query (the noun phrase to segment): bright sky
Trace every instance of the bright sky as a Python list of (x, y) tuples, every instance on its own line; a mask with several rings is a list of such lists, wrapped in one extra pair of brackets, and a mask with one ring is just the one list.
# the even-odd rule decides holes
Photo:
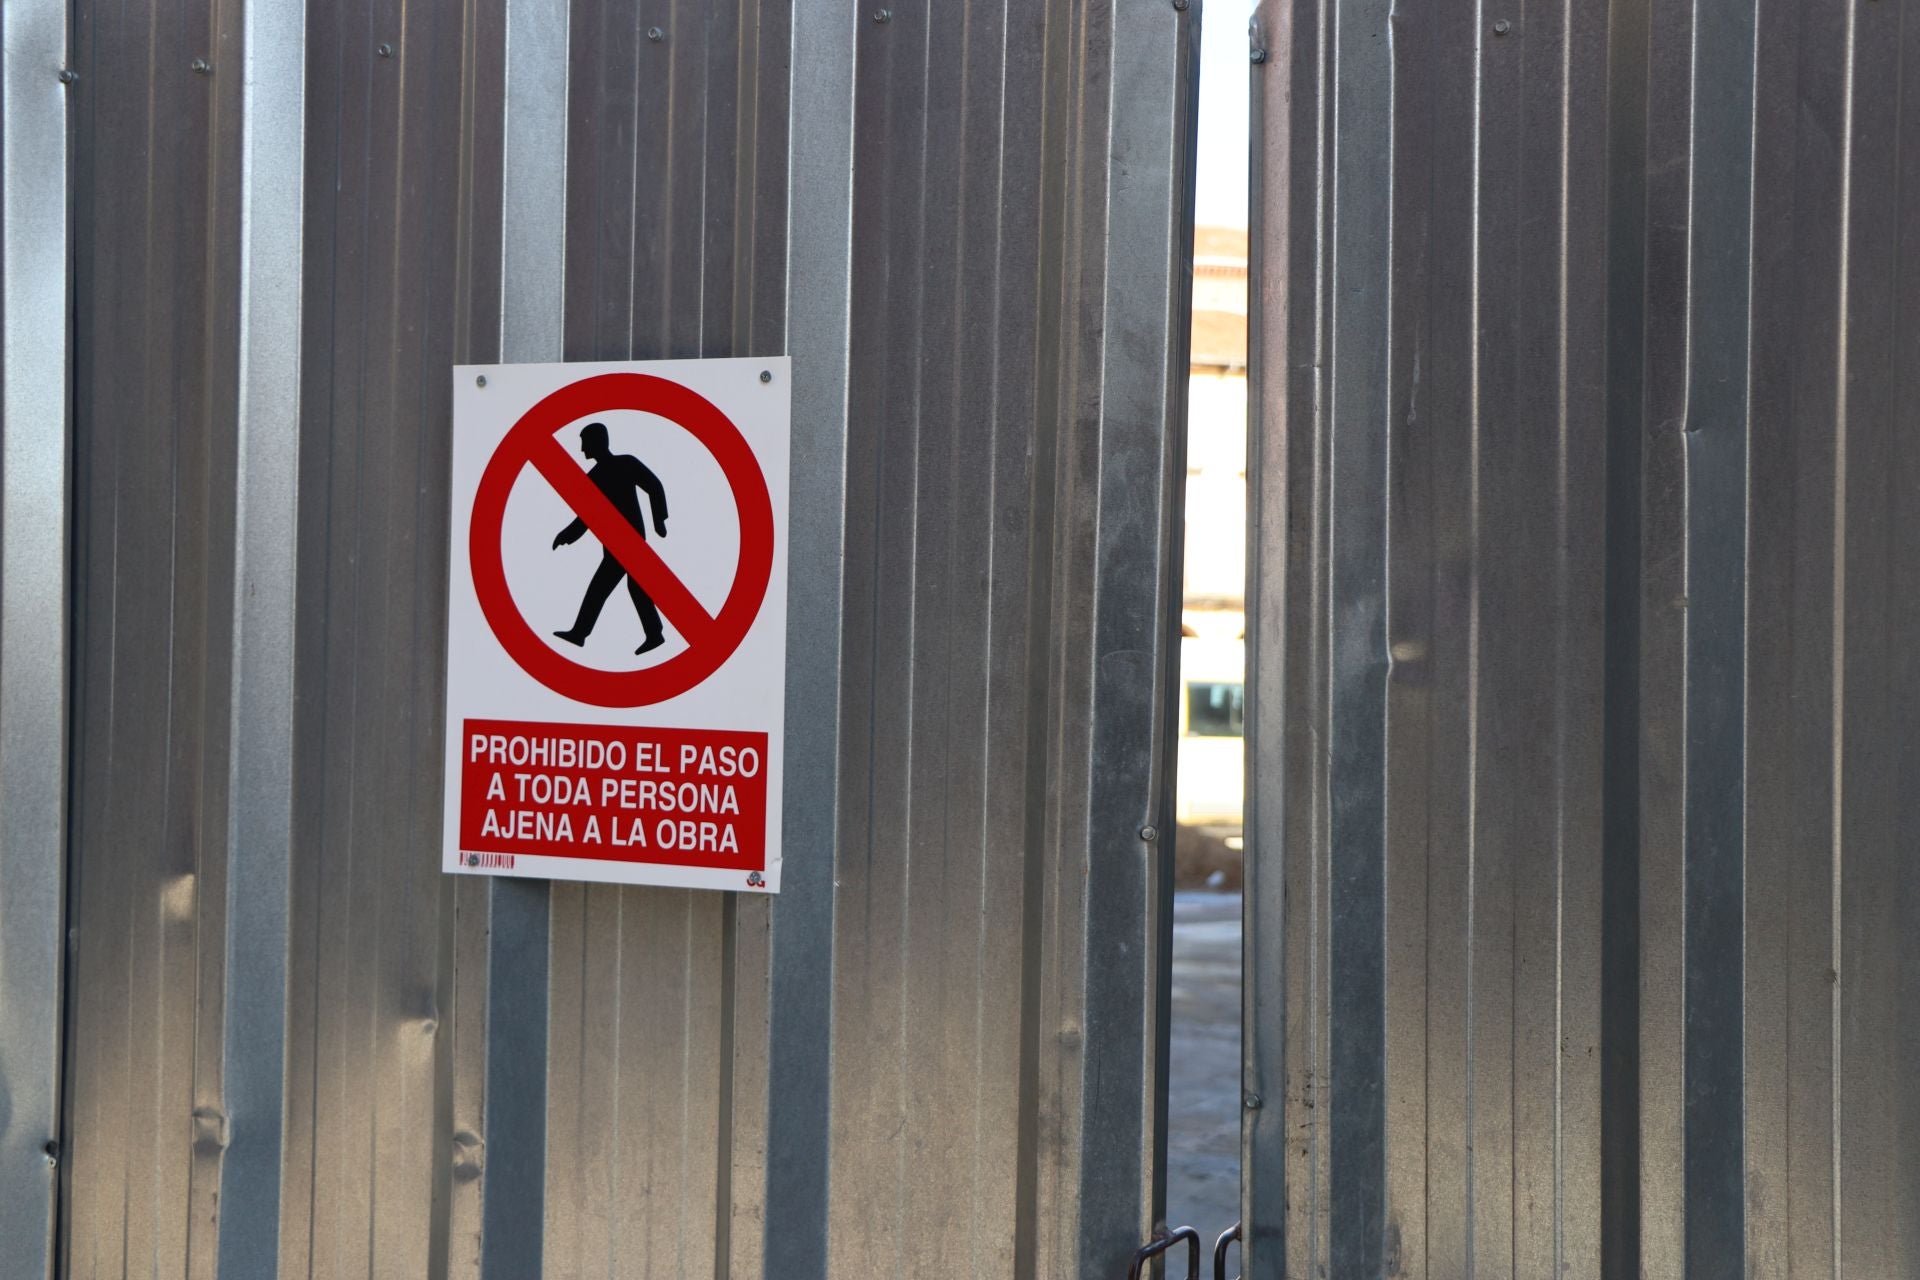
[(1197, 161), (1196, 220), (1199, 225), (1246, 227), (1248, 190), (1248, 122), (1250, 73), (1248, 27), (1254, 0), (1212, 0), (1203, 7)]

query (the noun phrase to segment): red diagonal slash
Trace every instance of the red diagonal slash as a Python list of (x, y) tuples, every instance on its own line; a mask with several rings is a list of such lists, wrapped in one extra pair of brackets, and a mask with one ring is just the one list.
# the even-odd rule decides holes
[[(468, 553), (475, 597), (497, 641), (522, 671), (564, 698), (600, 707), (637, 707), (666, 702), (695, 688), (723, 667), (750, 633), (764, 604), (776, 554), (776, 530), (769, 490), (752, 447), (724, 412), (691, 388), (657, 376), (632, 371), (590, 375), (555, 389), (527, 410), (500, 440), (479, 479), (468, 524)], [(502, 552), (506, 505), (518, 477), (531, 465), (671, 620), (688, 644), (681, 651), (641, 668), (613, 671), (586, 666), (562, 654), (530, 626), (507, 584)], [(614, 408), (655, 414), (687, 432), (711, 454), (727, 479), (740, 531), (739, 556), (725, 602), (711, 616), (554, 438), (568, 426)]]
[(546, 436), (533, 446), (529, 461), (662, 611), (690, 647), (698, 647), (713, 634), (714, 619), (635, 528), (614, 507), (553, 436)]

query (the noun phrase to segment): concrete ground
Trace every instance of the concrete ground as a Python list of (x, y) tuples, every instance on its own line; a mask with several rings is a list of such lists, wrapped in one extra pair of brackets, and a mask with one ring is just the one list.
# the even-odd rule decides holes
[(1195, 1226), (1208, 1246), (1239, 1217), (1241, 895), (1237, 892), (1182, 891), (1175, 894), (1174, 918), (1167, 1214), (1170, 1224)]

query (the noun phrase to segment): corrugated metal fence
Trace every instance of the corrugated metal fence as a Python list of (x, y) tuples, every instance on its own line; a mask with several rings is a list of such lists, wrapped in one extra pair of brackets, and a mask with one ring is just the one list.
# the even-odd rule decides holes
[(68, 459), (66, 431), (70, 356), (65, 327), (68, 294), (65, 88), (59, 77), (65, 18), (62, 4), (25, 1), (0, 7), (0, 1241), (0, 1258), (13, 1251), (41, 1270), (50, 1233), (57, 1132), (67, 723)]
[[(8, 0), (5, 9), (5, 589), (0, 601), (0, 926), (0, 1274), (96, 1276), (1074, 1276), (1116, 1273), (1155, 1217), (1166, 859), (1143, 827), (1164, 827), (1177, 539), (1192, 17), (1161, 0), (987, 4), (477, 0), (471, 3)], [(437, 869), (450, 364), (785, 352), (796, 370), (787, 889), (775, 902), (685, 892), (444, 879)], [(65, 1054), (54, 990), (65, 931)]]
[(1920, 92), (1920, 27), (1885, 0), (1755, 6), (1746, 0), (1579, 0), (1542, 7), (1485, 0), (1268, 0), (1256, 17), (1255, 623), (1246, 1150), (1251, 1276), (1920, 1277), (1920, 729)]

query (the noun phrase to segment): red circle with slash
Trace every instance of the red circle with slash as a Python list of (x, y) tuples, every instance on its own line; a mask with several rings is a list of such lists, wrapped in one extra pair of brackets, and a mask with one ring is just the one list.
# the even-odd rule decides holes
[[(730, 419), (700, 394), (669, 379), (638, 373), (611, 373), (585, 378), (556, 390), (529, 409), (507, 433), (484, 469), (474, 501), (469, 532), (470, 565), (478, 602), (494, 634), (517, 664), (546, 687), (575, 701), (605, 707), (634, 707), (662, 702), (693, 689), (720, 668), (744, 640), (763, 604), (773, 564), (774, 524), (768, 486), (750, 445)], [(505, 508), (514, 483), (528, 465), (543, 477), (648, 595), (685, 642), (685, 649), (664, 661), (638, 670), (609, 671), (584, 665), (556, 652), (531, 628), (508, 590), (502, 554)], [(693, 435), (717, 460), (730, 487), (740, 525), (740, 550), (733, 583), (720, 610), (711, 616), (643, 537), (611, 504), (555, 437), (581, 418), (616, 410), (640, 411), (667, 419)]]

